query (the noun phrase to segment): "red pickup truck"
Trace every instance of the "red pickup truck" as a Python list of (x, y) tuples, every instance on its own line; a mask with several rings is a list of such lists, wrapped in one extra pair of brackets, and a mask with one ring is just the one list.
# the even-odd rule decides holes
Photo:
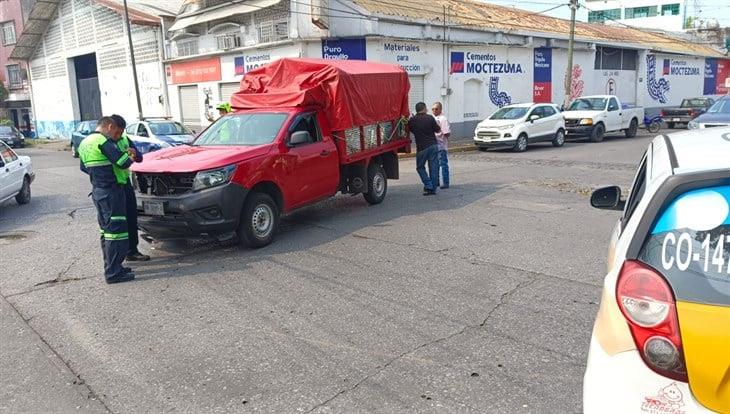
[(190, 145), (166, 149), (147, 155), (143, 163), (134, 165), (132, 179), (136, 191), (140, 228), (146, 237), (157, 240), (193, 238), (238, 239), (248, 247), (261, 247), (271, 243), (276, 233), (281, 215), (335, 195), (338, 191), (347, 194), (361, 193), (369, 204), (382, 203), (387, 191), (387, 179), (399, 178), (398, 152), (410, 152), (410, 140), (405, 123), (408, 113), (408, 76), (399, 66), (359, 61), (337, 61), (310, 59), (282, 59), (246, 74), (237, 93), (232, 98), (233, 113), (223, 117), (209, 127)]

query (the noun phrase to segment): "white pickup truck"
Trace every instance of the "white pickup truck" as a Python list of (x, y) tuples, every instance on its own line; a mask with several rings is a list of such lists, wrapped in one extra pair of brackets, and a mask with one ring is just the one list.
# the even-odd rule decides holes
[(602, 141), (606, 133), (624, 132), (626, 137), (630, 138), (636, 135), (639, 125), (644, 119), (644, 109), (640, 107), (630, 107), (622, 104), (616, 96), (610, 95), (597, 95), (577, 97), (563, 113), (568, 138), (579, 136), (588, 136), (591, 142), (598, 142)]

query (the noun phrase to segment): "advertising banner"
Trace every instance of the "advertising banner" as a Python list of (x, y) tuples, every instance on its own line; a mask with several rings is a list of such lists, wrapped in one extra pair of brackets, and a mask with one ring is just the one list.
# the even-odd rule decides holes
[(364, 38), (357, 38), (353, 39), (322, 39), (322, 59), (328, 59), (353, 60), (366, 60), (366, 42)]
[(533, 87), (533, 102), (538, 103), (550, 103), (552, 100), (552, 49), (548, 48), (536, 48), (534, 51), (534, 64)]
[(170, 74), (173, 84), (195, 83), (221, 80), (221, 62), (219, 57), (170, 64)]

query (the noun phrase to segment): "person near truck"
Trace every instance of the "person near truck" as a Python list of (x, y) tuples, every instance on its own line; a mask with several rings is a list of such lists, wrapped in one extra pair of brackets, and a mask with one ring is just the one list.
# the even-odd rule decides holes
[(214, 122), (218, 119), (219, 119), (232, 112), (232, 108), (230, 104), (226, 102), (221, 102), (223, 103), (219, 103), (216, 107), (216, 111), (217, 109), (219, 114), (218, 118), (214, 118), (212, 114), (211, 114), (206, 111), (206, 117), (210, 122)]
[(104, 263), (104, 275), (106, 283), (119, 283), (133, 280), (135, 276), (130, 269), (121, 266), (129, 250), (129, 238), (126, 213), (126, 205), (124, 189), (119, 183), (121, 177), (120, 172), (127, 169), (132, 165), (133, 161), (129, 154), (120, 150), (117, 144), (121, 138), (123, 131), (111, 117), (103, 117), (99, 121), (95, 132), (83, 139), (79, 146), (79, 154), (82, 171), (88, 173), (92, 188), (92, 200), (97, 210), (97, 217), (101, 235), (101, 245)]
[(451, 134), (449, 122), (445, 115), (443, 115), (443, 107), (441, 102), (435, 102), (432, 107), (433, 116), (436, 120), (440, 128), (440, 132), (436, 133), (436, 137), (438, 148), (440, 171), (441, 185), (440, 189), (448, 189), (450, 180), (448, 161), (448, 140)]
[[(408, 124), (409, 130), (414, 136), (417, 148), (416, 159), (416, 169), (424, 185), (423, 196), (435, 195), (439, 182), (438, 145), (437, 146), (436, 134), (442, 132), (435, 118), (427, 113), (427, 105), (423, 102), (418, 102), (415, 107), (417, 113), (409, 119)], [(428, 172), (427, 174), (425, 166), (428, 163)]]
[[(137, 220), (137, 203), (134, 189), (130, 180), (130, 171), (127, 169), (120, 169), (117, 175), (120, 179), (119, 183), (124, 189), (126, 205), (126, 213), (129, 238), (129, 248), (126, 257), (126, 261), (149, 261), (150, 257), (141, 253), (138, 249), (139, 241), (139, 234)], [(128, 153), (135, 163), (139, 163), (143, 161), (143, 156), (124, 132), (117, 144), (118, 148), (124, 153)], [(119, 128), (126, 129), (126, 122), (122, 116), (114, 114), (111, 117)]]

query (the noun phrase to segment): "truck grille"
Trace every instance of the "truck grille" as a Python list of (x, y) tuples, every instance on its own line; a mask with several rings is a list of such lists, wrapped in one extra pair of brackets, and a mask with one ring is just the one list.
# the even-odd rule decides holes
[(565, 119), (565, 123), (566, 127), (571, 127), (578, 126), (580, 121), (579, 119)]
[(662, 111), (662, 116), (664, 117), (681, 116), (689, 116), (691, 110), (687, 109), (673, 109), (675, 110), (669, 109), (665, 109), (663, 110)]
[(169, 196), (185, 194), (192, 191), (195, 173), (163, 174), (154, 174), (136, 173), (136, 179), (133, 181), (136, 188), (141, 194), (159, 196)]

